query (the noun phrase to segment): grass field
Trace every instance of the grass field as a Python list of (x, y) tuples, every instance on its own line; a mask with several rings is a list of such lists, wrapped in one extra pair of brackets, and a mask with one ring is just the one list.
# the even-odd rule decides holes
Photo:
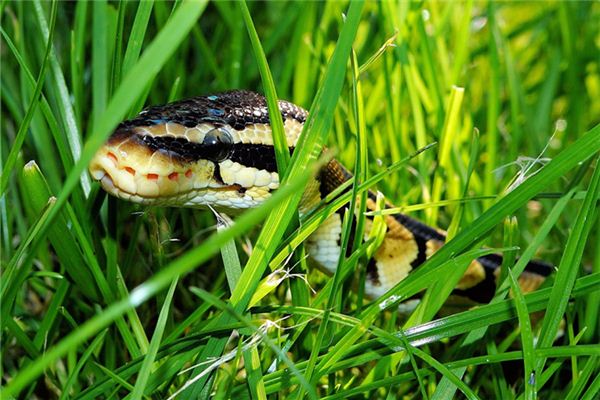
[[(27, 399), (307, 398), (468, 399), (597, 399), (600, 395), (600, 220), (598, 202), (600, 194), (600, 2), (248, 2), (133, 2), (117, 1), (41, 2), (2, 1), (0, 161), (1, 279), (1, 397)], [(249, 89), (292, 101), (310, 110), (310, 122), (292, 159), (277, 159), (284, 184), (266, 205), (239, 216), (232, 227), (217, 227), (213, 213), (204, 210), (145, 208), (108, 197), (86, 172), (90, 158), (119, 122), (149, 105), (230, 89)], [(296, 212), (304, 184), (322, 160), (316, 151), (326, 145), (355, 175), (355, 193), (376, 188), (405, 213), (448, 230), (451, 241), (380, 300), (362, 296), (368, 243), (356, 243), (331, 278), (312, 268), (301, 243), (327, 213), (348, 205), (351, 196), (337, 198), (300, 222)], [(504, 280), (492, 303), (469, 308), (444, 305), (463, 263), (477, 256), (483, 246), (505, 252)], [(547, 260), (558, 268), (539, 291), (524, 296), (512, 280), (531, 257)], [(398, 314), (396, 303), (425, 290), (423, 300), (412, 314)], [(354, 227), (348, 223), (343, 233), (347, 238)]]

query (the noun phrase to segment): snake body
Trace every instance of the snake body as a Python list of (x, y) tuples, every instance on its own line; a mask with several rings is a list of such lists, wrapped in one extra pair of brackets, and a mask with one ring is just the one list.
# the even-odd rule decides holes
[[(104, 145), (100, 148), (89, 167), (91, 174), (107, 192), (122, 199), (149, 205), (189, 207), (210, 207), (234, 214), (240, 210), (258, 206), (279, 187), (279, 183), (269, 116), (266, 100), (262, 95), (248, 91), (231, 91), (212, 95), (196, 97), (146, 109), (132, 119), (122, 122)], [(365, 292), (371, 299), (381, 296), (421, 264), (445, 242), (445, 233), (404, 215), (385, 215), (386, 232), (383, 240), (368, 265)], [(457, 286), (456, 293), (478, 302), (489, 301), (494, 293), (502, 257), (494, 254), (473, 260)], [(319, 265), (330, 272), (334, 272), (340, 255), (341, 215), (336, 213), (323, 222), (306, 242), (308, 252)], [(334, 160), (324, 166), (314, 181), (309, 184), (303, 197), (299, 212), (306, 212), (352, 176), (339, 162)], [(293, 151), (308, 114), (304, 109), (289, 102), (280, 100), (278, 104), (283, 120), (288, 148)], [(523, 291), (534, 291), (552, 271), (551, 265), (538, 261), (531, 261), (519, 279)], [(371, 194), (366, 204), (368, 208), (375, 209), (375, 200)], [(365, 234), (369, 234), (373, 221), (367, 216)]]

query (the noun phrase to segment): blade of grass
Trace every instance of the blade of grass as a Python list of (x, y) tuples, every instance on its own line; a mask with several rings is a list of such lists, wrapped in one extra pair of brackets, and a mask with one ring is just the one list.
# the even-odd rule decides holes
[[(57, 222), (53, 224), (48, 232), (51, 243), (60, 258), (65, 261), (64, 266), (67, 272), (76, 284), (89, 289), (87, 293), (92, 299), (97, 300), (98, 294), (94, 280), (87, 270), (81, 267), (85, 263), (75, 246), (72, 240), (64, 214), (62, 214)], [(28, 204), (35, 213), (42, 213), (52, 195), (40, 170), (34, 162), (30, 162), (24, 168), (20, 180), (23, 192), (28, 194)], [(2, 305), (4, 311), (8, 311), (11, 306), (13, 297), (7, 295), (4, 291), (12, 281), (10, 277), (13, 268), (19, 268), (29, 265), (29, 260), (25, 259), (19, 267), (21, 258), (13, 258), (14, 261), (8, 262), (2, 284), (3, 291), (2, 296)], [(11, 314), (7, 312), (2, 315), (7, 317)], [(19, 257), (24, 257), (24, 253), (20, 253)]]
[(589, 357), (584, 367), (576, 380), (572, 382), (572, 386), (565, 398), (565, 400), (571, 400), (582, 399), (582, 393), (588, 384), (591, 377), (595, 375), (597, 378), (600, 367), (600, 360), (598, 356)]
[(90, 344), (85, 350), (74, 369), (70, 372), (68, 379), (64, 385), (61, 389), (61, 393), (60, 400), (67, 399), (69, 398), (71, 388), (75, 383), (78, 378), (81, 371), (89, 359), (101, 344), (103, 344), (106, 334), (109, 330), (104, 330), (98, 334)]
[(116, 126), (125, 116), (129, 107), (133, 104), (145, 88), (147, 82), (151, 80), (167, 60), (177, 46), (175, 44), (181, 42), (204, 8), (207, 2), (186, 2), (177, 9), (175, 14), (144, 53), (141, 58), (126, 77), (109, 103), (103, 118), (100, 118), (96, 131), (92, 134), (84, 147), (82, 154), (66, 178), (63, 188), (57, 196), (56, 204), (51, 211), (44, 225), (30, 246), (30, 252), (34, 252), (42, 242), (43, 238), (61, 209), (67, 203), (69, 196), (77, 184), (80, 176), (97, 150)]
[[(460, 111), (464, 94), (464, 88), (454, 87), (451, 90), (446, 114), (440, 136), (440, 143), (438, 157), (439, 166), (436, 171), (433, 181), (433, 186), (431, 200), (433, 203), (440, 201), (442, 194), (443, 186), (447, 183), (448, 177), (452, 175), (452, 166), (450, 162), (450, 156), (452, 148), (456, 142), (459, 131), (458, 126), (460, 119)], [(438, 217), (437, 210), (432, 208), (430, 216), (431, 221), (437, 221)]]
[(177, 277), (172, 281), (159, 314), (158, 320), (147, 352), (138, 374), (134, 388), (131, 394), (131, 399), (138, 400), (143, 397), (151, 370), (152, 366), (155, 362), (157, 353), (162, 340), (170, 310), (171, 304), (178, 281)]
[[(586, 330), (583, 337), (584, 342), (590, 342), (597, 338), (599, 327), (598, 324), (598, 317), (600, 314), (600, 291), (590, 294), (590, 295), (586, 302), (585, 318), (585, 324)], [(600, 235), (596, 234), (596, 243), (592, 242), (592, 246), (597, 250), (593, 256), (594, 260), (592, 266), (592, 273), (596, 273), (600, 272)], [(600, 225), (600, 213), (597, 217), (596, 227)]]
[(238, 3), (241, 11), (242, 16), (248, 32), (257, 64), (259, 69), (268, 107), (274, 147), (279, 176), (285, 176), (290, 157), (287, 139), (286, 138), (281, 113), (279, 110), (278, 99), (274, 81), (262, 46), (247, 5), (245, 0)]
[(561, 176), (567, 171), (600, 150), (600, 124), (567, 148), (556, 157), (537, 174), (531, 177), (503, 198), (489, 209), (471, 225), (461, 232), (452, 240), (447, 243), (407, 278), (403, 280), (374, 303), (361, 314), (361, 323), (348, 332), (332, 347), (319, 366), (322, 371), (334, 363), (345, 353), (347, 348), (363, 335), (367, 326), (371, 325), (374, 320), (381, 311), (395, 304), (401, 299), (409, 298), (427, 285), (428, 279), (435, 274), (446, 259), (463, 250), (473, 242), (491, 229), (507, 215), (523, 205), (526, 201), (542, 190), (550, 182)]
[(133, 290), (127, 298), (117, 301), (109, 306), (100, 314), (81, 324), (78, 328), (49, 350), (29, 366), (23, 369), (4, 388), (6, 394), (18, 393), (32, 380), (44, 371), (48, 365), (77, 345), (107, 326), (128, 311), (138, 306), (159, 292), (171, 282), (173, 278), (182, 275), (208, 259), (218, 251), (221, 246), (229, 240), (240, 235), (248, 230), (266, 216), (271, 207), (297, 191), (304, 182), (300, 180), (279, 190), (260, 207), (252, 210), (239, 217), (236, 224), (220, 234), (213, 235), (201, 245), (179, 257), (145, 282)]
[[(500, 303), (485, 305), (473, 310), (460, 313), (429, 322), (407, 330), (403, 333), (413, 346), (419, 346), (446, 338), (466, 333), (487, 326), (510, 320), (515, 318), (514, 304), (513, 300), (505, 300)], [(365, 364), (382, 356), (375, 350), (385, 348), (389, 351), (403, 351), (404, 348), (383, 346), (379, 338), (352, 347), (349, 351), (350, 354), (362, 354), (356, 360), (350, 359), (342, 361), (331, 367), (329, 373), (337, 370)], [(578, 351), (576, 346), (565, 346), (569, 349), (555, 353), (557, 348), (537, 349), (536, 354), (561, 354), (560, 357), (570, 357), (574, 354), (569, 351), (576, 351), (578, 355), (600, 355), (600, 348), (591, 344), (590, 346), (580, 346)], [(524, 296), (529, 311), (533, 312), (545, 309), (551, 290), (547, 288)], [(583, 296), (587, 293), (594, 291), (600, 282), (600, 275), (596, 275), (578, 279), (578, 291), (571, 294), (576, 297)], [(323, 310), (318, 310), (295, 307), (280, 307), (283, 314), (292, 312), (302, 315), (310, 315), (317, 318), (323, 314)], [(332, 321), (351, 327), (361, 323), (358, 319), (335, 313), (331, 313)], [(282, 374), (282, 370), (267, 376), (267, 390), (271, 393), (268, 386), (271, 379)], [(371, 325), (372, 333), (379, 333), (381, 329)], [(306, 367), (306, 362), (300, 362), (297, 367), (301, 369)], [(484, 359), (495, 356), (487, 355), (480, 358)], [(523, 359), (520, 351), (518, 358)]]
[[(67, 205), (66, 209), (59, 215), (58, 221), (52, 225), (48, 232), (50, 242), (58, 255), (63, 261), (65, 268), (78, 287), (86, 288), (84, 293), (96, 302), (101, 294), (105, 304), (109, 304), (117, 297), (109, 286), (97, 260), (91, 245), (71, 207)], [(40, 170), (34, 162), (30, 162), (24, 167), (21, 182), (24, 188), (24, 192), (29, 194), (29, 200), (33, 209), (41, 210), (45, 203), (52, 195)], [(116, 323), (130, 353), (134, 356), (140, 355), (139, 348), (145, 348), (145, 336), (136, 343), (129, 330), (125, 320), (120, 318)], [(143, 328), (136, 314), (131, 312), (131, 325), (135, 332), (143, 332)], [(29, 253), (23, 262), (24, 265), (29, 265), (33, 262), (31, 258), (36, 253)], [(10, 301), (4, 301), (2, 307), (10, 307)], [(84, 265), (90, 269), (80, 268)]]
[[(494, 170), (498, 164), (498, 121), (500, 105), (500, 63), (496, 41), (499, 35), (496, 23), (496, 8), (495, 3), (489, 2), (487, 11), (489, 28), (488, 39), (488, 50), (490, 75), (489, 78), (489, 86), (487, 92), (487, 104), (485, 144), (486, 149), (483, 176), (483, 195), (493, 195), (496, 190), (496, 179)], [(486, 207), (491, 206), (492, 201), (485, 202)]]
[[(283, 178), (280, 190), (287, 188), (293, 182), (305, 180), (307, 173), (315, 162), (331, 126), (333, 111), (341, 92), (346, 64), (357, 28), (364, 2), (357, 1), (350, 4), (348, 14), (321, 87), (314, 100), (302, 133), (296, 144), (296, 148), (286, 174)], [(238, 284), (232, 294), (231, 301), (235, 310), (241, 313), (245, 310), (253, 295), (268, 264), (269, 259), (275, 251), (275, 247), (283, 235), (294, 214), (305, 187), (301, 186), (299, 191), (295, 195), (288, 198), (272, 210), (265, 222), (257, 240), (254, 250), (243, 271)], [(209, 344), (200, 357), (217, 357), (224, 351), (225, 341), (219, 340)], [(230, 321), (226, 316), (220, 323)], [(199, 380), (198, 385), (206, 383)]]
[(525, 399), (529, 400), (537, 398), (536, 384), (535, 379), (536, 377), (534, 367), (536, 363), (534, 347), (534, 339), (527, 306), (522, 293), (520, 287), (511, 271), (508, 269), (508, 275), (515, 298), (514, 300), (517, 312), (521, 334), (521, 343), (523, 347), (524, 372), (525, 392)]
[[(244, 365), (248, 382), (248, 386), (253, 399), (264, 399), (264, 383), (261, 368), (260, 358), (256, 346), (249, 349), (241, 349), (242, 356), (244, 357)], [(241, 273), (241, 266), (236, 247), (235, 240), (231, 239), (221, 249), (221, 255), (230, 291), (233, 291), (239, 280)], [(233, 223), (228, 216), (214, 212), (217, 219), (217, 231), (221, 232)], [(201, 296), (203, 292), (197, 291)]]
[[(352, 41), (356, 31), (364, 2), (358, 1), (351, 4), (342, 32), (321, 88), (315, 99), (305, 126), (306, 133), (302, 134), (297, 143), (297, 151), (294, 152), (288, 172), (283, 181), (284, 187), (301, 178), (320, 153), (320, 147), (328, 133), (334, 108), (340, 95), (343, 82), (343, 76), (342, 72), (345, 68), (345, 63), (349, 55)], [(266, 259), (265, 255), (255, 251), (243, 272), (240, 280), (241, 286), (237, 286), (231, 300), (237, 306), (245, 308), (255, 287), (257, 286), (260, 275), (266, 266), (266, 262), (257, 272), (258, 263), (263, 263)], [(287, 221), (292, 213), (301, 197), (297, 195), (277, 207), (269, 216), (256, 244), (257, 249), (263, 242), (269, 241), (281, 236), (284, 230), (280, 227), (277, 231), (273, 228), (279, 225), (284, 225), (280, 221)], [(243, 279), (246, 277), (252, 277), (252, 279)]]
[[(597, 204), (600, 194), (600, 158), (596, 158), (596, 166), (584, 201), (578, 213), (565, 247), (565, 250), (561, 259), (547, 310), (543, 322), (538, 342), (538, 347), (549, 347), (555, 339), (560, 322), (565, 312), (571, 290), (579, 271), (583, 251), (587, 242), (587, 238), (596, 220)], [(539, 371), (543, 370), (544, 360), (538, 359), (534, 370)]]
[[(350, 203), (350, 209), (354, 219), (355, 226), (352, 247), (353, 252), (357, 250), (363, 241), (359, 239), (364, 237), (368, 191), (363, 191), (359, 193), (358, 189), (360, 184), (364, 182), (368, 179), (368, 147), (366, 129), (365, 110), (362, 85), (360, 78), (360, 69), (356, 52), (352, 50), (351, 58), (352, 76), (352, 103), (356, 126), (356, 159), (353, 173), (354, 177), (352, 192), (352, 197)], [(360, 284), (358, 296), (359, 296), (358, 307), (362, 307), (362, 300), (364, 288), (364, 284)], [(347, 250), (347, 243), (342, 249), (342, 254), (346, 254)], [(360, 273), (363, 277), (366, 273), (366, 268), (362, 268)], [(348, 234), (348, 240), (349, 240), (351, 232), (342, 231), (342, 235)], [(342, 258), (338, 264), (338, 268), (341, 269)], [(349, 265), (349, 268), (355, 269), (356, 265)], [(352, 229), (352, 224), (347, 229)], [(383, 238), (383, 232), (379, 235)], [(364, 260), (365, 266), (368, 261)]]
[(77, 125), (80, 129), (83, 125), (83, 111), (85, 99), (84, 88), (85, 49), (86, 49), (85, 43), (87, 24), (87, 18), (88, 2), (77, 2), (75, 9), (75, 15), (70, 37), (71, 41), (70, 75), (71, 91), (73, 98), (73, 107)]
[(5, 331), (4, 335), (8, 337), (7, 332), (15, 339), (24, 350), (31, 359), (38, 357), (41, 353), (33, 342), (14, 319), (8, 318), (3, 325)]
[(18, 291), (27, 278), (29, 271), (29, 263), (22, 262), (25, 254), (26, 247), (38, 236), (42, 226), (49, 217), (51, 211), (55, 206), (57, 198), (49, 197), (46, 204), (40, 211), (39, 216), (28, 232), (26, 236), (6, 267), (1, 284), (2, 304), (2, 316), (3, 322), (11, 316), (10, 309)]
[(259, 354), (257, 348), (253, 348), (248, 351), (244, 351), (244, 363), (247, 373), (248, 386), (253, 399), (267, 399), (263, 375), (261, 369), (260, 355)]
[[(333, 277), (333, 281), (323, 316), (315, 340), (313, 348), (309, 357), (304, 375), (305, 379), (310, 382), (311, 386), (315, 386), (320, 377), (319, 372), (314, 370), (316, 361), (323, 344), (327, 332), (327, 325), (329, 321), (329, 317), (332, 310), (335, 310), (337, 299), (337, 294), (339, 293), (342, 271), (341, 265), (344, 261), (346, 252), (348, 248), (352, 225), (351, 222), (352, 218), (350, 209), (346, 209), (342, 219), (342, 235), (337, 267)], [(302, 388), (299, 388), (296, 395), (296, 399), (301, 400), (304, 394)]]
[[(209, 293), (200, 289), (197, 293), (202, 297), (204, 301), (209, 302), (243, 324), (245, 327), (249, 328), (256, 337), (273, 351), (278, 354), (278, 356), (286, 365), (292, 374), (297, 378), (299, 383), (306, 391), (309, 397), (309, 398), (316, 399), (316, 394), (314, 389), (304, 378), (299, 372), (294, 364), (281, 349), (277, 347), (275, 343), (269, 338), (267, 329), (269, 325), (259, 327), (255, 327), (252, 321), (240, 314), (231, 306), (223, 302)], [(170, 399), (177, 395), (181, 391), (186, 388), (184, 387), (174, 394)]]
[[(61, 161), (65, 170), (70, 170), (73, 164), (73, 160), (62, 137), (58, 123), (44, 94), (42, 92), (40, 106), (48, 125), (49, 130), (52, 135), (58, 149)], [(36, 79), (35, 79), (22, 56), (5, 30), (0, 27), (3, 37), (18, 63), (21, 70), (25, 75), (34, 89), (36, 85)]]
[[(236, 247), (235, 240), (229, 240), (221, 249), (221, 255), (230, 291), (233, 291), (239, 280), (242, 270)], [(217, 232), (222, 232), (234, 223), (226, 214), (214, 212), (217, 219)]]
[[(98, 124), (99, 119), (105, 110), (108, 98), (108, 78), (109, 72), (107, 27), (108, 25), (108, 4), (106, 0), (93, 1), (93, 20), (92, 27), (94, 39), (92, 42), (92, 120), (91, 126), (94, 127)], [(93, 132), (96, 129), (92, 128)]]
[(57, 285), (55, 292), (53, 293), (51, 302), (48, 307), (48, 311), (40, 325), (39, 329), (36, 333), (33, 340), (38, 349), (42, 349), (48, 337), (52, 336), (53, 330), (51, 329), (57, 325), (57, 317), (67, 297), (67, 293), (71, 287), (71, 284), (63, 278)]
[(154, 0), (148, 0), (150, 1), (139, 2), (136, 14), (131, 30), (122, 64), (121, 73), (123, 77), (130, 71), (134, 64), (138, 61), (141, 51), (149, 21), (152, 11), (154, 3)]
[(581, 400), (592, 400), (596, 398), (600, 392), (600, 374), (597, 374), (592, 382), (589, 386), (587, 391), (581, 396)]
[[(53, 78), (54, 92), (58, 94), (57, 102), (58, 102), (60, 113), (71, 153), (74, 160), (78, 160), (82, 154), (81, 144), (81, 140), (69, 94), (63, 72), (53, 47), (50, 48), (49, 60)], [(50, 32), (42, 7), (40, 0), (35, 0), (34, 4), (39, 27), (45, 40), (50, 37)], [(80, 184), (86, 196), (89, 193), (91, 184), (89, 175), (79, 173)], [(61, 207), (59, 198), (57, 209)]]
[(25, 115), (23, 120), (20, 125), (17, 134), (7, 158), (3, 166), (0, 181), (0, 196), (4, 194), (6, 190), (19, 153), (23, 145), (30, 122), (38, 105), (41, 93), (45, 80), (45, 73), (49, 63), (52, 46), (52, 40), (54, 32), (54, 27), (56, 19), (57, 1), (52, 2), (52, 8), (50, 20), (50, 29), (46, 41), (46, 50), (42, 64), (36, 81), (35, 88)]
[[(536, 251), (547, 236), (550, 230), (554, 226), (575, 193), (574, 188), (558, 201), (546, 218), (538, 233), (533, 239), (531, 243), (523, 253), (517, 264), (513, 267), (512, 272), (518, 276), (523, 272), (527, 264), (533, 257)], [(453, 396), (456, 389), (454, 385), (445, 380), (442, 380), (433, 397), (436, 400)], [(466, 348), (473, 343), (481, 339), (487, 331), (487, 327), (480, 329), (471, 331), (463, 341), (461, 346)], [(507, 296), (510, 284), (508, 280), (504, 279), (501, 283), (497, 285), (496, 294), (494, 298), (491, 302), (492, 304), (502, 300)], [(461, 372), (464, 373), (465, 369)]]

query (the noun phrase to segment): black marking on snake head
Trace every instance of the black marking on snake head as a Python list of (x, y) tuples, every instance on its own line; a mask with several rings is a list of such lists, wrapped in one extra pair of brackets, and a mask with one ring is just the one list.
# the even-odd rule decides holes
[[(274, 147), (270, 145), (254, 144), (246, 144), (236, 143), (233, 147), (233, 149), (229, 157), (231, 161), (236, 162), (247, 167), (252, 167), (270, 172), (277, 172), (276, 155), (275, 157)], [(293, 153), (293, 148), (290, 148), (290, 153)]]
[(186, 162), (192, 162), (200, 160), (209, 160), (217, 163), (228, 158), (233, 151), (234, 145), (230, 135), (220, 128), (215, 128), (207, 133), (202, 143), (191, 142), (184, 137), (140, 135), (142, 142), (149, 148), (154, 151), (166, 151), (174, 158), (179, 161)]
[[(215, 136), (207, 135), (202, 143), (190, 142), (187, 138), (183, 137), (162, 136), (140, 135), (141, 142), (153, 151), (166, 151), (177, 161), (184, 163), (196, 162), (200, 160), (208, 160), (218, 163), (226, 159), (236, 162), (246, 167), (251, 167), (272, 172), (277, 172), (276, 160), (273, 146), (268, 145), (256, 144), (232, 143)], [(294, 152), (292, 147), (289, 152)]]
[[(206, 122), (230, 126), (237, 130), (243, 130), (246, 126), (254, 124), (269, 124), (270, 120), (265, 97), (257, 93), (241, 90), (236, 90), (212, 95), (189, 98), (164, 105), (150, 107), (146, 109), (133, 119), (122, 123), (121, 127), (151, 126), (158, 123), (171, 122), (190, 127)], [(305, 110), (289, 102), (280, 100), (278, 104), (283, 120), (290, 118), (301, 123), (305, 122), (308, 114)]]

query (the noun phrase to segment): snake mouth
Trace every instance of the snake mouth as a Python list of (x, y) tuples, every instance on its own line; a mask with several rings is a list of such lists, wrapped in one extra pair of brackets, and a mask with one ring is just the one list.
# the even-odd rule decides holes
[(182, 206), (190, 203), (202, 205), (204, 196), (212, 193), (225, 192), (240, 192), (240, 185), (225, 185), (214, 180), (214, 169), (218, 168), (214, 163), (207, 161), (187, 165), (173, 163), (166, 153), (156, 152), (148, 155), (142, 148), (124, 150), (105, 145), (98, 152), (91, 162), (89, 169), (90, 173), (95, 180), (99, 181), (105, 191), (119, 198), (143, 204), (148, 204)]

